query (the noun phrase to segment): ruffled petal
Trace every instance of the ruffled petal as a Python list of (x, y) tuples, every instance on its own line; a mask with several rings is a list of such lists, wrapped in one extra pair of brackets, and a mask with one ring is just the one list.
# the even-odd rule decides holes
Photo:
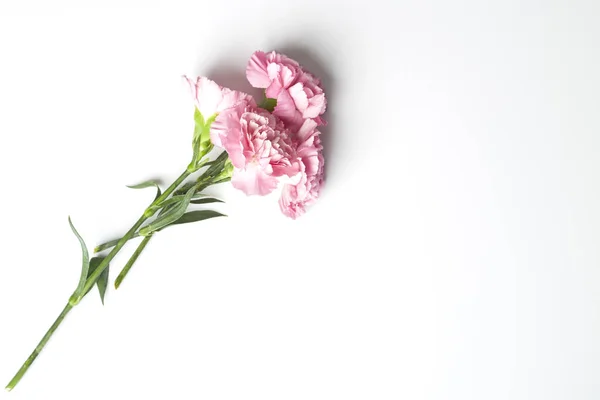
[(271, 80), (267, 71), (268, 62), (267, 61), (267, 57), (265, 53), (261, 51), (256, 51), (252, 56), (249, 61), (247, 65), (246, 71), (246, 75), (248, 80), (253, 87), (262, 88), (267, 88), (271, 84)]
[(213, 115), (218, 112), (218, 107), (222, 100), (223, 96), (221, 87), (213, 81), (204, 77), (198, 77), (195, 83), (195, 94), (196, 106), (206, 121), (209, 118)]
[(242, 191), (248, 195), (258, 195), (263, 196), (269, 194), (278, 187), (278, 179), (265, 173), (265, 171), (257, 164), (249, 164), (243, 169), (236, 169), (233, 174), (232, 181), (232, 185), (237, 189)]

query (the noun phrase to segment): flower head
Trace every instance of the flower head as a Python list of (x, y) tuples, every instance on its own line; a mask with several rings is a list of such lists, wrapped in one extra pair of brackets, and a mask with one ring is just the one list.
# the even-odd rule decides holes
[(254, 87), (265, 88), (266, 97), (278, 100), (273, 113), (282, 119), (291, 130), (299, 129), (305, 119), (313, 119), (319, 126), (327, 123), (320, 117), (326, 110), (326, 99), (320, 81), (310, 73), (302, 68), (297, 62), (282, 54), (274, 52), (268, 54), (258, 50), (252, 56), (247, 66), (246, 72), (247, 78)]
[(316, 123), (310, 119), (305, 121), (295, 136), (294, 142), (300, 163), (300, 180), (295, 184), (288, 184), (284, 185), (279, 202), (280, 208), (284, 215), (294, 219), (304, 214), (307, 206), (311, 205), (317, 200), (324, 177), (324, 161), (319, 133), (316, 129)]
[(265, 195), (271, 193), (278, 185), (280, 177), (284, 176), (292, 177), (299, 172), (300, 166), (294, 150), (289, 132), (277, 117), (265, 110), (258, 108), (252, 103), (242, 102), (236, 106), (218, 115), (211, 128), (211, 137), (214, 144), (219, 143), (228, 153), (234, 168), (232, 179), (233, 186), (249, 195)]

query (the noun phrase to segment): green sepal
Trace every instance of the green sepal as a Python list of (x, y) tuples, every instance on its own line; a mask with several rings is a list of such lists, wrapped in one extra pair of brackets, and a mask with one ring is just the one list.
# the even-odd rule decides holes
[(273, 98), (265, 98), (259, 105), (259, 107), (264, 109), (272, 113), (277, 105), (277, 99)]
[(194, 119), (195, 123), (193, 141), (193, 159), (188, 168), (195, 171), (201, 168), (202, 166), (201, 160), (214, 148), (210, 138), (210, 127), (212, 123), (216, 119), (217, 115), (216, 113), (210, 116), (206, 119), (196, 106), (194, 113)]

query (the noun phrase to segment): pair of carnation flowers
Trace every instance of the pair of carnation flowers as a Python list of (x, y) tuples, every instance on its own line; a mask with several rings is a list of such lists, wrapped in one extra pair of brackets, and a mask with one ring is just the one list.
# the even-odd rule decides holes
[(307, 207), (317, 201), (324, 177), (324, 162), (319, 127), (327, 124), (321, 116), (326, 110), (326, 99), (320, 80), (300, 66), (298, 62), (280, 53), (256, 51), (247, 63), (246, 76), (252, 87), (265, 89), (265, 98), (259, 105), (251, 95), (223, 87), (206, 77), (186, 78), (195, 101), (197, 117), (205, 123), (208, 146), (222, 147), (228, 153), (233, 169), (231, 184), (248, 195), (268, 195), (282, 185), (279, 206), (284, 215), (294, 219), (305, 213)]

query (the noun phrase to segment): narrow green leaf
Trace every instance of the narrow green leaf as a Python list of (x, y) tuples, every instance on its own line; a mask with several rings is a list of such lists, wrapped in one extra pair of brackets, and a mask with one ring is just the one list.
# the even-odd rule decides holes
[(194, 187), (190, 188), (184, 197), (169, 210), (155, 220), (151, 223), (144, 227), (139, 230), (140, 235), (145, 236), (153, 232), (161, 229), (171, 224), (180, 218), (185, 212), (196, 189), (195, 185)]
[(223, 203), (223, 201), (215, 198), (209, 197), (203, 197), (205, 198), (195, 199), (191, 200), (190, 203), (193, 204), (200, 204), (219, 203)]
[(199, 199), (209, 197), (209, 196), (203, 193), (200, 193), (197, 189), (196, 191), (192, 197), (192, 199)]
[(154, 205), (149, 208), (153, 213), (154, 214), (157, 210), (162, 209), (161, 214), (160, 212), (159, 216), (163, 214), (170, 209), (175, 205), (181, 201), (185, 197), (182, 195), (177, 195), (165, 200), (159, 204), (155, 205)]
[(159, 188), (158, 182), (157, 182), (153, 180), (149, 180), (133, 185), (127, 185), (128, 188), (135, 189), (141, 189), (150, 187), (154, 187)]
[(174, 196), (164, 201), (157, 206), (157, 208), (162, 208), (178, 203), (183, 200), (185, 196), (183, 195), (176, 195), (178, 196)]
[(80, 279), (77, 287), (74, 293), (74, 297), (82, 297), (83, 293), (82, 293), (85, 285), (88, 274), (89, 267), (90, 263), (88, 251), (85, 243), (83, 239), (77, 231), (71, 221), (69, 216), (68, 221), (70, 226), (73, 232), (79, 241), (81, 246), (82, 252), (82, 269)]
[(218, 180), (214, 182), (211, 183), (214, 185), (222, 183), (231, 181), (231, 177), (226, 177), (228, 178), (225, 178)]
[(172, 225), (183, 224), (201, 221), (212, 218), (221, 216), (225, 217), (227, 216), (223, 214), (212, 210), (194, 210), (196, 211), (191, 211), (183, 214), (179, 219), (172, 223)]
[(157, 193), (155, 197), (156, 200), (162, 193), (161, 189), (157, 181), (152, 180), (148, 180), (135, 185), (129, 185), (126, 187), (133, 189), (141, 189), (150, 187), (154, 187), (157, 189)]
[(106, 291), (108, 286), (109, 274), (109, 270), (110, 266), (107, 266), (104, 270), (100, 275), (97, 280), (96, 283), (98, 289), (102, 304), (104, 305), (104, 300)]
[[(95, 283), (99, 291), (100, 297), (103, 304), (104, 304), (104, 298), (108, 284), (109, 272), (110, 265), (108, 265), (98, 278)], [(89, 278), (97, 268), (104, 259), (106, 257), (99, 256), (91, 258), (87, 278)], [(86, 292), (86, 296), (92, 288), (91, 288)]]
[(175, 204), (171, 204), (165, 207), (160, 211), (158, 215), (159, 217), (173, 209), (175, 206)]
[(172, 194), (175, 196), (176, 195), (185, 195), (192, 186), (193, 188), (196, 184), (196, 182), (188, 182), (184, 184)]
[[(90, 259), (90, 262), (88, 272), (86, 279), (90, 277), (100, 264), (105, 257), (99, 256), (95, 256)], [(91, 288), (86, 292), (86, 296), (88, 294), (91, 289)]]

